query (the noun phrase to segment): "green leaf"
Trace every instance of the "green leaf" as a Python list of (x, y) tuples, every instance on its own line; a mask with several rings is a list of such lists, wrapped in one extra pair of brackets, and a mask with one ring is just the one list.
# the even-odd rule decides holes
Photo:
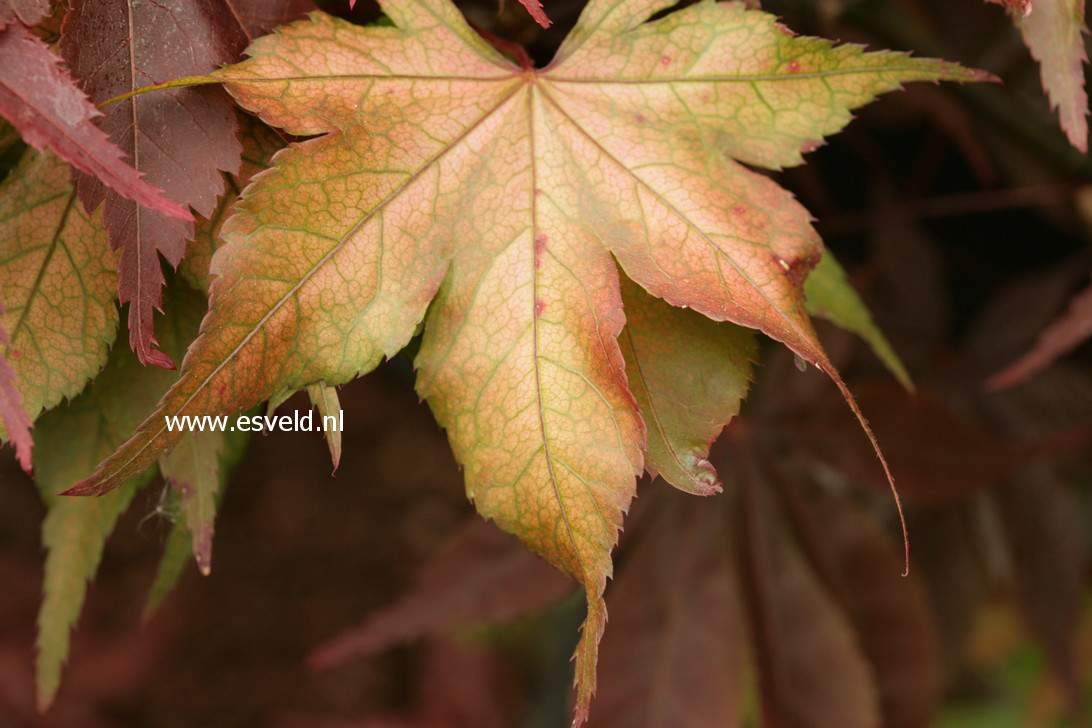
[(676, 308), (650, 296), (632, 282), (623, 279), (622, 292), (627, 321), (620, 340), (630, 386), (648, 429), (648, 445), (645, 468), (654, 477), (658, 475), (677, 488), (696, 495), (711, 495), (721, 491), (721, 485), (715, 469), (708, 459), (711, 443), (739, 410), (751, 382), (752, 364), (757, 358), (757, 345), (753, 331), (727, 323), (715, 322), (693, 311)]
[(187, 528), (192, 535), (193, 553), (199, 569), (205, 575), (211, 573), (212, 544), (217, 500), (221, 484), (220, 464), (224, 433), (211, 431), (188, 431), (175, 449), (160, 459), (160, 470), (166, 480), (178, 493)]
[[(96, 462), (115, 448), (127, 433), (151, 411), (175, 378), (175, 373), (156, 367), (143, 367), (128, 347), (115, 346), (102, 373), (89, 388), (66, 407), (57, 408), (40, 417), (36, 430), (40, 447), (36, 450), (35, 469), (37, 484), (50, 511), (43, 524), (43, 544), (47, 552), (43, 590), (44, 596), (38, 617), (37, 700), (42, 710), (51, 703), (60, 683), (61, 668), (68, 654), (70, 628), (76, 623), (84, 601), (87, 582), (95, 575), (107, 538), (121, 513), (126, 509), (138, 487), (150, 478), (150, 470), (126, 482), (123, 487), (100, 498), (77, 498), (56, 495), (92, 470)], [(161, 337), (165, 351), (181, 353), (196, 334), (198, 323), (205, 307), (201, 295), (177, 285), (167, 302)]]
[(814, 316), (824, 318), (844, 329), (857, 334), (869, 344), (875, 354), (894, 376), (907, 390), (914, 391), (913, 383), (905, 367), (885, 336), (873, 320), (867, 307), (848, 279), (844, 270), (833, 255), (828, 251), (823, 254), (819, 263), (807, 278), (804, 288), (809, 312)]
[[(168, 535), (153, 582), (146, 597), (142, 620), (147, 621), (159, 608), (176, 586), (182, 575), (185, 567), (190, 561), (193, 552), (192, 539), (184, 521), (180, 519), (175, 521)], [(179, 493), (172, 489), (167, 492), (168, 502), (166, 510), (171, 513), (181, 513), (181, 505)]]
[[(194, 540), (188, 523), (189, 515), (184, 513), (179, 492), (171, 488), (167, 494), (169, 500), (165, 510), (170, 514), (180, 514), (180, 518), (176, 519), (169, 534), (152, 584), (146, 599), (143, 615), (145, 621), (155, 613), (176, 586), (194, 550)], [(234, 432), (230, 431), (221, 434), (222, 443), (217, 469), (219, 484), (215, 491), (213, 510), (219, 507), (231, 472), (245, 453), (250, 435), (245, 432)]]

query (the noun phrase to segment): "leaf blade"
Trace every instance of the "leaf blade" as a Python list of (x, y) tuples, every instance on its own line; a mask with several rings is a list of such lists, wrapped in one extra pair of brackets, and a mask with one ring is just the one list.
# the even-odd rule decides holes
[[(247, 36), (226, 4), (186, 0), (167, 6), (156, 3), (130, 3), (125, 0), (73, 0), (65, 16), (60, 40), (60, 51), (89, 97), (98, 104), (147, 84), (210, 72), (221, 64), (234, 61), (246, 46)], [(229, 99), (217, 88), (186, 88), (174, 91), (128, 98), (108, 106), (97, 123), (133, 160), (149, 181), (162, 186), (168, 196), (205, 217), (211, 214), (224, 187), (222, 172), (238, 173), (241, 153), (236, 121)], [(143, 363), (172, 369), (175, 363), (157, 347), (153, 313), (161, 308), (163, 279), (160, 256), (176, 269), (194, 232), (192, 214), (177, 220), (137, 207), (85, 176), (78, 183), (81, 202), (90, 212), (103, 204), (103, 221), (115, 248), (120, 250), (118, 291), (120, 303), (128, 305), (130, 344)]]
[(697, 313), (673, 307), (645, 293), (640, 287), (626, 279), (622, 287), (627, 323), (620, 339), (630, 386), (648, 428), (648, 445), (645, 468), (652, 477), (659, 476), (677, 488), (695, 495), (712, 495), (722, 490), (719, 478), (709, 459), (710, 444), (738, 412), (751, 382), (752, 364), (757, 358), (757, 343), (751, 331), (730, 324), (713, 322)]
[(92, 175), (118, 194), (139, 205), (179, 220), (192, 220), (192, 215), (144, 178), (123, 159), (123, 151), (91, 122), (99, 113), (65, 70), (58, 65), (61, 60), (41, 41), (20, 25), (12, 25), (0, 32), (0, 114), (14, 125), (27, 143), (42, 151), (52, 151), (86, 174)]

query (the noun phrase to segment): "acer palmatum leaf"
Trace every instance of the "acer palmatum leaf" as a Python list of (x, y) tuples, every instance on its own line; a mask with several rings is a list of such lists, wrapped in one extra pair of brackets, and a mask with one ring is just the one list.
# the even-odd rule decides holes
[(314, 650), (307, 660), (312, 668), (321, 669), (340, 664), (354, 657), (375, 654), (397, 644), (485, 623), (507, 621), (546, 608), (574, 591), (573, 582), (522, 547), (516, 539), (474, 516), (466, 521), (447, 544), (420, 570), (414, 586), (393, 603), (373, 613), (361, 625), (336, 636)]
[(0, 31), (13, 22), (19, 22), (28, 27), (36, 25), (49, 12), (50, 6), (49, 0), (0, 0)]
[(160, 460), (160, 470), (165, 480), (179, 493), (180, 503), (187, 527), (191, 534), (193, 555), (201, 574), (208, 575), (211, 571), (211, 560), (217, 497), (221, 485), (220, 470), (221, 452), (223, 448), (223, 433), (215, 432), (196, 431), (187, 433), (178, 446)]
[(1084, 68), (1087, 58), (1084, 39), (1085, 26), (1085, 0), (1034, 0), (1031, 11), (1022, 17), (1017, 16), (1016, 23), (1033, 57), (1039, 62), (1042, 84), (1050, 99), (1051, 107), (1057, 109), (1061, 126), (1071, 144), (1082, 153), (1088, 151), (1088, 97), (1085, 89)]
[(988, 380), (988, 386), (994, 389), (1004, 389), (1015, 385), (1049, 366), (1059, 358), (1078, 346), (1092, 335), (1092, 287), (1088, 287), (1073, 298), (1067, 311), (1042, 332), (1034, 346), (1024, 355)]
[[(40, 446), (35, 463), (35, 480), (50, 511), (43, 522), (42, 541), (47, 552), (43, 585), (43, 599), (38, 616), (36, 673), (38, 706), (43, 710), (51, 703), (59, 685), (62, 666), (67, 657), (70, 631), (82, 609), (88, 582), (95, 574), (108, 536), (140, 484), (146, 481), (151, 472), (139, 474), (116, 491), (97, 499), (57, 497), (59, 492), (73, 479), (86, 472), (153, 408), (176, 377), (175, 372), (141, 365), (134, 354), (124, 346), (115, 346), (105, 367), (96, 380), (67, 406), (55, 408), (41, 417), (36, 429)], [(182, 286), (175, 286), (168, 299), (164, 324), (164, 344), (173, 354), (180, 354), (195, 334), (205, 306), (204, 297)]]
[[(132, 3), (125, 0), (73, 0), (63, 22), (60, 49), (87, 95), (98, 104), (144, 85), (192, 74), (201, 74), (237, 59), (249, 39), (246, 30), (227, 4), (210, 0), (179, 0), (169, 3)], [(222, 172), (238, 173), (242, 148), (236, 138), (237, 122), (229, 99), (217, 89), (203, 88), (129, 98), (107, 105), (98, 125), (132, 157), (134, 165), (151, 182), (161, 186), (169, 196), (208, 218), (225, 186)], [(103, 205), (103, 221), (114, 247), (120, 250), (118, 292), (121, 303), (128, 304), (130, 344), (143, 363), (172, 368), (174, 362), (158, 348), (154, 328), (154, 312), (160, 308), (163, 280), (160, 256), (176, 268), (194, 231), (192, 217), (181, 221), (135, 206), (89, 177), (79, 179), (79, 197), (89, 211)]]
[(277, 133), (252, 117), (246, 116), (240, 119), (240, 131), (239, 138), (243, 146), (242, 160), (238, 174), (231, 177), (228, 182), (229, 192), (222, 197), (209, 217), (200, 217), (196, 222), (194, 236), (187, 244), (185, 256), (179, 266), (178, 271), (182, 278), (193, 287), (207, 294), (214, 276), (210, 272), (213, 255), (223, 244), (221, 229), (240, 193), (257, 173), (269, 168), (272, 156), (286, 145)]
[[(31, 458), (33, 443), (31, 432), (32, 423), (25, 410), (23, 398), (17, 385), (17, 376), (7, 358), (11, 350), (11, 340), (4, 324), (0, 320), (0, 417), (6, 437), (14, 444), (17, 459), (24, 471), (30, 473), (32, 469)], [(0, 316), (4, 315), (4, 307), (0, 296)]]
[(718, 475), (709, 460), (710, 445), (739, 410), (751, 383), (752, 365), (759, 355), (753, 331), (725, 322), (714, 322), (694, 311), (677, 308), (647, 294), (637, 285), (623, 278), (622, 295), (627, 321), (619, 340), (626, 365), (628, 381), (648, 430), (645, 470), (653, 477), (659, 476), (678, 489), (696, 495), (712, 495), (722, 490)]
[(588, 724), (594, 728), (672, 728), (679, 726), (734, 728), (743, 723), (745, 673), (751, 669), (747, 657), (747, 635), (735, 555), (724, 527), (724, 509), (673, 493), (654, 493), (656, 512), (640, 531), (639, 538), (606, 598), (611, 609), (611, 626), (603, 640), (600, 665), (600, 689)]
[(596, 650), (607, 618), (601, 597), (611, 569), (610, 554), (643, 465), (646, 434), (616, 340), (625, 323), (616, 264), (643, 289), (669, 303), (765, 332), (829, 374), (861, 415), (817, 340), (804, 308), (801, 285), (823, 249), (806, 212), (786, 191), (742, 163), (773, 168), (802, 163), (802, 152), (848, 123), (851, 110), (909, 80), (981, 80), (986, 75), (945, 62), (792, 36), (769, 15), (733, 3), (699, 2), (648, 24), (643, 21), (674, 4), (668, 0), (592, 0), (551, 65), (541, 70), (516, 67), (472, 30), (450, 0), (381, 3), (393, 27), (358, 27), (319, 13), (253, 43), (248, 61), (214, 72), (243, 107), (290, 134), (318, 137), (292, 145), (252, 182), (224, 230), (204, 333), (187, 354), (182, 379), (134, 437), (70, 494), (102, 494), (141, 471), (178, 441), (163, 425), (162, 415), (239, 412), (275, 394), (321, 381), (336, 385), (359, 375), (405, 346), (429, 310), (418, 357), (418, 389), (447, 431), (478, 510), (585, 585), (589, 612), (577, 656), (577, 724), (584, 721), (594, 689)]
[(552, 21), (548, 17), (540, 0), (518, 0), (524, 7), (535, 21), (543, 28), (548, 28), (552, 25)]
[(166, 196), (124, 159), (123, 150), (113, 143), (92, 121), (102, 115), (77, 86), (68, 72), (59, 66), (61, 59), (43, 42), (17, 22), (0, 31), (0, 114), (16, 128), (27, 143), (42, 151), (51, 151), (141, 209), (140, 205), (177, 220), (192, 220), (190, 213)]
[(224, 0), (251, 41), (270, 32), (278, 26), (302, 18), (316, 7), (311, 0)]
[(872, 673), (858, 645), (850, 623), (808, 565), (785, 527), (765, 472), (741, 446), (733, 450), (739, 475), (740, 494), (736, 532), (741, 542), (742, 574), (751, 622), (751, 631), (758, 673), (764, 724), (805, 728), (870, 728), (881, 725), (878, 697)]
[(826, 250), (815, 269), (809, 274), (804, 286), (808, 308), (811, 315), (829, 320), (844, 329), (857, 334), (869, 345), (877, 357), (899, 382), (910, 392), (915, 389), (908, 372), (886, 337), (873, 320), (870, 312), (850, 282), (842, 266), (830, 252)]
[[(97, 216), (88, 216), (75, 202), (75, 189), (69, 166), (58, 158), (29, 149), (0, 185), (0, 285), (5, 309), (0, 323), (11, 339), (0, 351), (15, 374), (15, 384), (26, 416), (33, 422), (42, 411), (78, 394), (106, 361), (108, 347), (116, 335), (118, 320), (114, 299), (116, 287), (116, 261)], [(0, 439), (12, 439), (8, 432), (0, 429)]]

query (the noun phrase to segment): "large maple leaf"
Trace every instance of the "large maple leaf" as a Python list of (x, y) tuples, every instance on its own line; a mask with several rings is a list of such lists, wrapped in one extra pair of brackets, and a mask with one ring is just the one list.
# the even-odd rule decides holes
[[(222, 64), (235, 61), (250, 38), (244, 20), (226, 3), (202, 0), (138, 3), (127, 0), (73, 0), (64, 20), (60, 46), (64, 58), (93, 102), (100, 103), (144, 85), (188, 74), (208, 72)], [(98, 125), (132, 158), (133, 164), (150, 183), (161, 186), (168, 196), (206, 217), (211, 214), (224, 187), (222, 171), (238, 173), (242, 148), (236, 137), (237, 123), (230, 101), (217, 89), (184, 89), (155, 97), (129, 98), (106, 107)], [(79, 179), (79, 196), (89, 211), (103, 204), (103, 221), (115, 248), (120, 249), (118, 292), (121, 303), (129, 303), (130, 344), (143, 363), (173, 368), (172, 360), (158, 348), (153, 325), (154, 311), (160, 308), (163, 279), (160, 255), (176, 268), (194, 231), (193, 221), (174, 219), (131, 203), (89, 176)]]
[(102, 494), (146, 469), (181, 437), (165, 428), (163, 415), (238, 412), (290, 388), (348, 381), (404, 347), (428, 313), (417, 363), (419, 389), (448, 433), (477, 509), (584, 584), (589, 610), (577, 656), (577, 722), (583, 722), (594, 687), (596, 651), (607, 618), (601, 596), (611, 570), (610, 553), (643, 465), (646, 434), (617, 340), (625, 322), (617, 267), (649, 294), (714, 319), (757, 329), (782, 342), (843, 386), (816, 337), (805, 309), (801, 284), (823, 251), (806, 211), (785, 190), (744, 164), (774, 169), (802, 163), (802, 152), (849, 122), (851, 110), (908, 80), (978, 80), (983, 75), (948, 63), (792, 36), (770, 16), (735, 3), (700, 2), (650, 22), (671, 0), (592, 0), (552, 64), (541, 70), (516, 66), (474, 32), (449, 0), (383, 2), (392, 25), (361, 28), (319, 13), (253, 43), (247, 61), (214, 73), (241, 105), (293, 135), (318, 137), (291, 145), (248, 188), (222, 233), (227, 243), (215, 256), (210, 312), (184, 362), (180, 380), (136, 434), (71, 494)]

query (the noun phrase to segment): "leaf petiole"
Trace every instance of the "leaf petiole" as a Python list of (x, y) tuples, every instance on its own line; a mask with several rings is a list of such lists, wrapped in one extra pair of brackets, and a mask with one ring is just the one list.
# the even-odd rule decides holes
[(138, 88), (111, 98), (99, 104), (98, 108), (104, 108), (112, 104), (149, 92), (211, 84), (220, 83), (220, 79), (210, 75), (195, 75), (182, 77), (161, 83)]

